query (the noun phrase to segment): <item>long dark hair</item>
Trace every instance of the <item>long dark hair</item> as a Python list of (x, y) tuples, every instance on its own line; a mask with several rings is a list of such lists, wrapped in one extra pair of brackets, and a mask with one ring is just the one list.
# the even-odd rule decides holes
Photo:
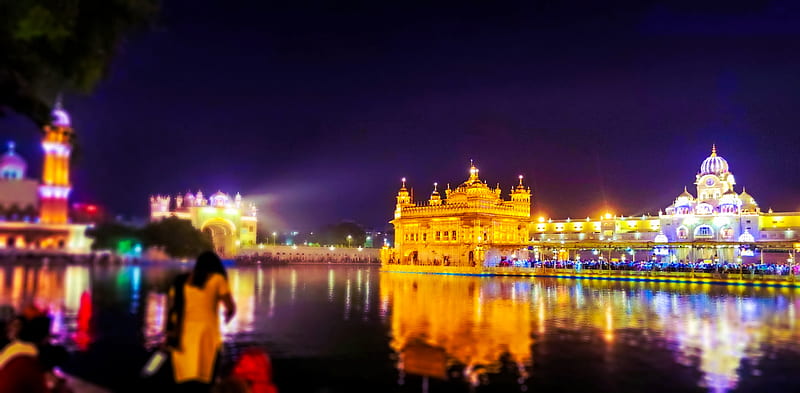
[(209, 277), (214, 273), (218, 273), (227, 278), (227, 274), (221, 260), (217, 254), (211, 251), (207, 251), (200, 254), (198, 257), (192, 273), (191, 281), (191, 285), (198, 288), (203, 288)]

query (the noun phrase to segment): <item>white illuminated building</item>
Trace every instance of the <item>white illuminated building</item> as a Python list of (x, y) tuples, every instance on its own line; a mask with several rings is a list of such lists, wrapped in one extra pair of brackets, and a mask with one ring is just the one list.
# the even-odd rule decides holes
[(760, 209), (754, 198), (742, 189), (741, 194), (735, 191), (736, 181), (726, 160), (718, 155), (714, 145), (711, 155), (703, 161), (695, 181), (696, 197), (686, 190), (677, 197), (673, 203), (660, 213), (662, 233), (668, 241), (714, 240), (731, 242), (736, 241), (752, 242), (759, 237), (759, 221)]
[[(793, 263), (794, 249), (799, 248), (800, 212), (784, 212), (762, 211), (754, 197), (738, 185), (728, 161), (718, 154), (716, 146), (712, 146), (711, 154), (703, 160), (695, 177), (693, 191), (685, 188), (670, 205), (655, 215), (647, 214), (628, 216), (606, 213), (596, 218), (555, 220), (540, 217), (531, 224), (532, 244), (543, 246), (543, 259), (555, 255), (560, 259), (572, 259), (577, 254), (582, 259), (596, 259), (600, 257), (623, 260), (692, 261), (738, 262)], [(592, 254), (584, 253), (585, 248), (596, 248)], [(596, 250), (606, 248), (606, 253)]]

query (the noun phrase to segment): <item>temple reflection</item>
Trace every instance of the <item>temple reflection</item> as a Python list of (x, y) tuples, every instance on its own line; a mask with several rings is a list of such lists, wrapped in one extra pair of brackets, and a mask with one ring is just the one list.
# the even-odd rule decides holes
[(407, 346), (422, 343), (445, 351), (448, 364), (463, 364), (467, 373), (477, 367), (484, 367), (490, 372), (497, 369), (502, 359), (516, 363), (519, 370), (532, 371), (534, 347), (541, 342), (554, 341), (565, 332), (576, 332), (589, 343), (599, 342), (607, 345), (593, 345), (591, 350), (603, 352), (603, 356), (613, 362), (623, 347), (648, 348), (651, 341), (664, 339), (677, 363), (700, 368), (704, 380), (696, 382), (712, 391), (725, 391), (735, 388), (739, 379), (737, 373), (743, 361), (755, 364), (770, 351), (798, 345), (799, 333), (794, 319), (798, 290), (669, 283), (636, 283), (582, 280), (479, 277), (383, 273), (380, 277), (380, 297), (382, 305), (390, 306), (391, 347), (399, 355), (398, 368), (403, 369), (403, 353)]
[(72, 266), (52, 268), (48, 267), (15, 266), (0, 269), (0, 304), (19, 310), (28, 305), (34, 305), (39, 308), (48, 311), (53, 320), (53, 330), (57, 342), (61, 342), (67, 337), (63, 336), (67, 330), (74, 330), (75, 317), (80, 304), (81, 295), (85, 292), (90, 290), (90, 283), (89, 270), (85, 267)]

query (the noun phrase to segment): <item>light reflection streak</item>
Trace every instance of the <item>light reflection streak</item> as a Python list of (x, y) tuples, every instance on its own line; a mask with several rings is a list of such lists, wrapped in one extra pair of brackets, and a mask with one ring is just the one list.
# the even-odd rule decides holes
[[(231, 293), (237, 306), (237, 311), (235, 316), (230, 323), (224, 325), (224, 307), (220, 307), (221, 331), (227, 338), (234, 334), (251, 332), (254, 328), (255, 320), (255, 286), (254, 277), (251, 272), (244, 272), (238, 269), (229, 269), (228, 272)], [(273, 308), (274, 296), (271, 289), (270, 310), (271, 314)]]
[(269, 301), (269, 305), (268, 318), (273, 318), (275, 313), (275, 304), (276, 286), (275, 281), (276, 283), (275, 274), (274, 270), (270, 276), (270, 284)]
[(363, 313), (365, 317), (369, 314), (370, 308), (370, 282), (369, 271), (367, 271), (367, 277), (365, 281), (364, 298), (364, 300)]
[(335, 283), (334, 270), (330, 269), (328, 273), (328, 302), (332, 302), (334, 298), (334, 287)]
[(350, 317), (351, 305), (351, 279), (347, 277), (345, 289), (344, 312), (343, 319), (347, 321)]
[(294, 303), (296, 294), (297, 282), (297, 274), (296, 269), (292, 269), (290, 273), (290, 294), (292, 303)]

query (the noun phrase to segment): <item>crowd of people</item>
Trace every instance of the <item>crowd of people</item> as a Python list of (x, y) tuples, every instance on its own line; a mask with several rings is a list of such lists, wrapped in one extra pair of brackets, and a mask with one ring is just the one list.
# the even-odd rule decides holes
[(617, 261), (595, 260), (571, 260), (548, 260), (537, 261), (525, 260), (500, 260), (498, 267), (514, 267), (537, 268), (581, 270), (635, 271), (654, 272), (682, 272), (705, 273), (736, 274), (767, 275), (778, 275), (783, 276), (792, 274), (796, 275), (800, 274), (800, 266), (786, 263), (782, 264), (770, 263), (749, 264), (725, 262), (709, 262), (702, 260), (692, 262), (680, 260), (675, 262), (631, 261)]
[(366, 264), (371, 263), (376, 264), (380, 264), (380, 260), (377, 258), (363, 257), (357, 258), (346, 256), (326, 257), (328, 256), (278, 256), (266, 253), (260, 254), (240, 255), (235, 258), (235, 263), (240, 264), (271, 265), (285, 265), (294, 263), (345, 264)]

